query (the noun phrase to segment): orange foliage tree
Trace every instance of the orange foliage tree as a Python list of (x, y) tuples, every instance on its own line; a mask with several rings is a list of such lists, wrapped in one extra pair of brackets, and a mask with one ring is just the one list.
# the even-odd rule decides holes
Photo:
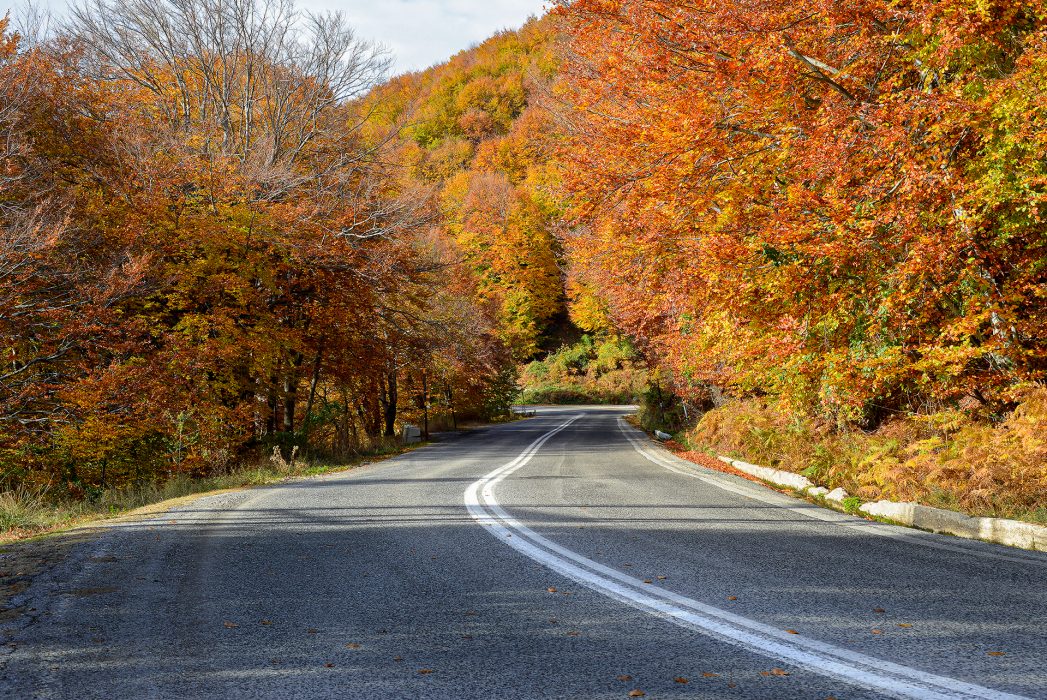
[[(0, 24), (0, 143), (0, 329), (5, 366), (0, 375), (0, 484), (69, 485), (76, 493), (179, 473), (203, 474), (263, 450), (295, 444), (338, 454), (360, 449), (393, 432), (403, 407), (397, 400), (397, 381), (406, 372), (436, 366), (459, 411), (482, 411), (499, 379), (501, 349), (482, 304), (477, 304), (430, 224), (436, 203), (429, 192), (402, 177), (389, 156), (403, 121), (372, 109), (361, 99), (385, 73), (383, 51), (356, 38), (338, 15), (296, 19), (284, 3), (230, 5), (209, 0), (169, 4), (157, 15), (100, 0), (74, 8), (70, 33), (26, 49)], [(458, 341), (455, 365), (447, 363), (446, 345)]]
[(842, 423), (875, 424), (891, 411), (911, 411), (958, 403), (991, 414), (1012, 405), (1017, 392), (1047, 374), (1047, 312), (1044, 162), (1037, 154), (1047, 134), (1044, 106), (1047, 11), (1031, 2), (853, 0), (799, 5), (763, 0), (677, 2), (612, 0), (561, 2), (558, 13), (567, 42), (558, 111), (569, 132), (563, 167), (578, 226), (565, 238), (579, 279), (599, 290), (616, 321), (646, 344), (669, 370), (680, 393), (702, 397), (713, 387), (778, 394), (796, 407), (817, 411)]
[(560, 247), (553, 233), (561, 216), (559, 203), (553, 196), (553, 170), (549, 166), (548, 138), (551, 132), (548, 114), (536, 106), (556, 71), (549, 22), (534, 20), (517, 31), (502, 33), (430, 70), (398, 77), (370, 96), (377, 109), (394, 109), (406, 119), (399, 159), (410, 167), (412, 180), (432, 189), (438, 195), (440, 226), (478, 279), (477, 293), (498, 319), (499, 336), (518, 360), (529, 359), (539, 352), (547, 331), (565, 315)]

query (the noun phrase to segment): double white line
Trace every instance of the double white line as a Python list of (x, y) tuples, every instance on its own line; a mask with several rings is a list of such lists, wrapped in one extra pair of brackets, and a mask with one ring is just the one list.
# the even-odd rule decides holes
[(1020, 700), (1018, 696), (913, 669), (802, 636), (792, 634), (702, 603), (665, 589), (652, 587), (641, 580), (605, 566), (562, 547), (536, 533), (509, 515), (494, 498), (494, 488), (498, 483), (529, 462), (547, 441), (583, 416), (576, 415), (536, 439), (519, 456), (470, 485), (464, 496), (465, 504), (471, 516), (494, 536), (533, 560), (587, 587), (614, 599), (665, 618), (674, 623), (748, 650), (813, 672), (867, 688), (889, 697), (927, 699), (969, 699)]

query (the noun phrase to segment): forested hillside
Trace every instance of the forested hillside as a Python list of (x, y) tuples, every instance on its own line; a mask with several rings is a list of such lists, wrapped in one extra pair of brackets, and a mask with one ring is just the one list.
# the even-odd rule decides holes
[(527, 400), (644, 400), (643, 419), (710, 448), (806, 471), (870, 497), (929, 499), (959, 508), (1047, 517), (1047, 445), (1042, 438), (1047, 388), (1047, 9), (1024, 2), (846, 0), (797, 6), (764, 0), (675, 2), (575, 0), (427, 70), (388, 78), (388, 57), (334, 16), (292, 16), (278, 3), (165, 2), (161, 13), (144, 13), (101, 0), (80, 7), (56, 36), (27, 39), (0, 22), (0, 451), (0, 485), (88, 498), (104, 488), (210, 474), (284, 449), (338, 457), (378, 448), (408, 420), (441, 425), (503, 413), (523, 386)]
[(480, 298), (490, 303), (496, 314), (499, 334), (518, 360), (529, 359), (540, 350), (544, 334), (565, 315), (561, 267), (562, 257), (554, 231), (562, 216), (562, 204), (553, 196), (549, 113), (536, 106), (538, 95), (547, 91), (557, 69), (549, 23), (532, 22), (519, 31), (503, 33), (433, 69), (396, 78), (370, 95), (367, 101), (404, 119), (407, 125), (400, 136), (398, 162), (416, 188), (433, 193), (442, 229), (456, 245), (467, 268), (475, 274)]
[(430, 70), (398, 77), (373, 92), (367, 102), (403, 118), (408, 125), (401, 133), (398, 158), (412, 187), (432, 193), (438, 203), (440, 230), (456, 245), (463, 267), (476, 277), (478, 298), (491, 309), (497, 322), (497, 335), (520, 368), (521, 400), (537, 402), (631, 402), (646, 389), (645, 363), (617, 330), (596, 290), (573, 276), (561, 242), (569, 237), (568, 204), (562, 186), (562, 133), (556, 108), (561, 47), (555, 23), (549, 17), (532, 21), (519, 30), (504, 32)]

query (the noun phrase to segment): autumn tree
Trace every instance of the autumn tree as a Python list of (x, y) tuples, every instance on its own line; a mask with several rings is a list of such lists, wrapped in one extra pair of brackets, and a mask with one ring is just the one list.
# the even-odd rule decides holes
[(553, 195), (547, 140), (551, 131), (546, 115), (535, 103), (556, 72), (549, 24), (534, 20), (518, 31), (504, 32), (430, 70), (396, 78), (370, 96), (379, 109), (395, 103), (412, 112), (401, 137), (400, 161), (411, 166), (413, 179), (438, 190), (440, 223), (479, 282), (477, 292), (483, 300), (498, 309), (499, 335), (520, 361), (538, 354), (550, 329), (566, 317), (561, 252), (554, 232), (561, 215), (559, 199)]
[(469, 301), (448, 306), (444, 289), (458, 284), (447, 260), (432, 254), (433, 189), (403, 176), (392, 152), (408, 115), (389, 113), (362, 99), (388, 67), (384, 49), (358, 39), (338, 15), (299, 15), (289, 3), (212, 2), (116, 4), (103, 0), (74, 7), (68, 25), (52, 39), (21, 49), (5, 32), (0, 67), (3, 74), (2, 233), (0, 322), (5, 358), (0, 466), (4, 483), (68, 484), (75, 493), (180, 473), (201, 474), (289, 443), (337, 453), (365, 449), (395, 430), (401, 414), (395, 395), (399, 372), (435, 365), (447, 346), (433, 339), (456, 337), (473, 368), (458, 367), (445, 383), (491, 383), (497, 373), (480, 360), (498, 349), (494, 334), (479, 332), (490, 319)]
[(600, 290), (613, 317), (671, 368), (679, 392), (700, 397), (712, 387), (771, 392), (844, 423), (874, 424), (886, 414), (960, 402), (991, 413), (1007, 407), (1017, 389), (1044, 377), (1042, 205), (1039, 170), (1022, 144), (1036, 143), (1044, 129), (1034, 84), (1042, 75), (1045, 12), (1026, 3), (913, 2), (900, 4), (874, 0), (796, 6), (761, 0), (689, 3), (584, 0), (560, 4), (562, 27), (569, 36), (558, 115), (571, 137), (562, 154), (578, 227), (565, 238), (580, 280)]

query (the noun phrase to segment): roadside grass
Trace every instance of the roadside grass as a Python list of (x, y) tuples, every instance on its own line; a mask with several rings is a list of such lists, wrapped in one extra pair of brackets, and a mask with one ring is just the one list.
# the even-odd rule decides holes
[(1033, 388), (1023, 396), (1015, 411), (997, 424), (979, 420), (955, 411), (926, 415), (899, 416), (884, 423), (877, 431), (841, 430), (827, 422), (802, 417), (767, 398), (736, 400), (705, 414), (695, 427), (676, 436), (679, 441), (694, 450), (708, 449), (744, 461), (803, 474), (822, 487), (846, 489), (856, 501), (910, 501), (973, 515), (1014, 519), (1047, 525), (1047, 388)]
[(0, 492), (0, 545), (50, 533), (59, 532), (79, 525), (118, 517), (144, 507), (175, 499), (232, 489), (258, 486), (354, 468), (406, 452), (420, 445), (390, 446), (360, 455), (352, 460), (336, 462), (310, 462), (302, 460), (289, 463), (281, 458), (243, 466), (221, 474), (194, 479), (186, 475), (175, 475), (161, 482), (147, 483), (125, 488), (103, 490), (92, 498), (76, 499), (45, 490), (34, 490), (22, 487)]

